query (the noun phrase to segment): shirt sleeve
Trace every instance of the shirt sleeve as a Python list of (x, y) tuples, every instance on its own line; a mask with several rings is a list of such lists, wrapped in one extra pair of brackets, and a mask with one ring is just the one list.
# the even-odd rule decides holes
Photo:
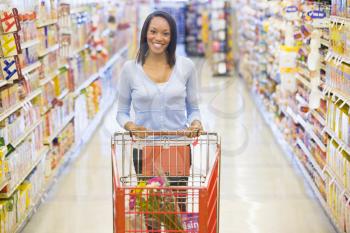
[(122, 128), (124, 128), (125, 124), (130, 121), (131, 121), (130, 116), (131, 97), (131, 93), (130, 76), (126, 65), (124, 65), (120, 75), (120, 79), (118, 87), (118, 106), (117, 117), (117, 121)]
[(191, 64), (189, 75), (189, 79), (187, 80), (186, 87), (186, 102), (187, 118), (187, 122), (189, 126), (194, 120), (201, 120), (200, 110), (199, 108), (198, 87), (198, 83), (197, 72), (194, 64), (191, 61), (190, 65)]

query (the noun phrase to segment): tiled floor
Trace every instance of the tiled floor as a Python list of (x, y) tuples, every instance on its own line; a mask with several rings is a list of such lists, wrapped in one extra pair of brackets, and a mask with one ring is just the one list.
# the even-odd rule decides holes
[[(197, 61), (200, 79), (201, 99), (201, 107), (205, 128), (210, 131), (218, 131), (222, 136), (222, 171), (220, 233), (331, 233), (335, 232), (330, 222), (308, 188), (299, 172), (293, 168), (293, 164), (286, 158), (274, 139), (268, 127), (264, 123), (242, 82), (237, 79), (214, 78), (210, 76), (209, 65), (202, 61)], [(111, 133), (117, 130), (114, 107), (107, 116), (87, 147), (61, 178), (54, 187), (47, 200), (40, 208), (24, 230), (24, 233), (112, 233), (111, 171), (109, 146)]]

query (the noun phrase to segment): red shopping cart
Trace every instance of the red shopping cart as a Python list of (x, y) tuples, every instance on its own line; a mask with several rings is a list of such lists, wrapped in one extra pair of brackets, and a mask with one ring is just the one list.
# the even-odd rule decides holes
[(136, 138), (125, 132), (121, 133), (115, 133), (111, 141), (112, 157), (113, 214), (114, 233), (170, 232), (213, 233), (219, 233), (220, 169), (220, 162), (221, 154), (220, 139), (217, 133), (204, 133), (198, 138), (185, 138), (186, 132), (182, 131), (173, 131), (171, 132), (144, 132), (144, 138)]

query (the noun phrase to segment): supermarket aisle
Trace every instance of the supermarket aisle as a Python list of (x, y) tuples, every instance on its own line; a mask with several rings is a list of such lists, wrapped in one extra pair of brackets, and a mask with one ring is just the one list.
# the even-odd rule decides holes
[[(202, 62), (198, 62), (199, 73), (201, 77), (201, 107), (206, 129), (218, 131), (222, 136), (223, 151), (221, 199), (221, 213), (220, 224), (222, 233), (296, 233), (331, 233), (335, 231), (321, 208), (305, 184), (301, 175), (297, 175), (292, 163), (288, 161), (275, 142), (269, 129), (264, 123), (242, 82), (237, 79), (213, 79), (210, 75), (209, 66)], [(23, 233), (74, 233), (78, 232), (91, 233), (112, 233), (111, 178), (109, 146), (109, 136), (115, 129), (115, 107), (108, 115), (88, 146), (58, 182), (47, 199), (25, 229)]]

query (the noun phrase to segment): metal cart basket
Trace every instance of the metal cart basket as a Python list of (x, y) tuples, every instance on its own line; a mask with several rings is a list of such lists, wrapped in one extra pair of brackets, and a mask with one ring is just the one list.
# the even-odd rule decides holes
[(189, 132), (181, 131), (171, 131), (152, 132), (147, 131), (137, 137), (131, 136), (128, 132), (114, 133), (111, 143), (112, 157), (113, 214), (114, 233), (133, 233), (164, 232), (219, 233), (220, 170), (220, 162), (221, 154), (220, 139), (217, 133), (204, 132), (198, 138), (190, 138), (185, 136)]

